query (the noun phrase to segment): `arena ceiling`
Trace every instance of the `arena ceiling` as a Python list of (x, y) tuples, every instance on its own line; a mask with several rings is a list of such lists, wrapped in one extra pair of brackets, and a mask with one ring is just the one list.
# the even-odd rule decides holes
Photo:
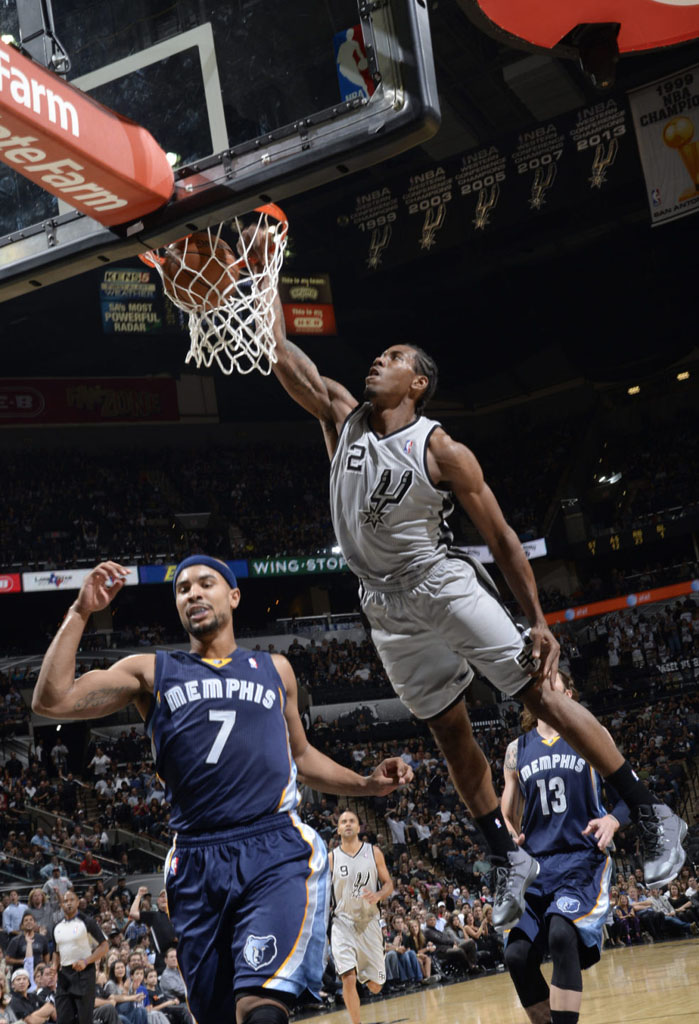
[[(431, 0), (430, 9), (437, 78), (442, 109), (442, 128), (432, 140), (396, 159), (288, 202), (294, 254), (288, 266), (298, 272), (330, 271), (338, 322), (339, 338), (301, 340), (324, 371), (358, 390), (370, 358), (392, 341), (415, 340), (433, 352), (442, 366), (442, 399), (466, 407), (530, 394), (578, 377), (600, 382), (623, 380), (631, 374), (649, 375), (691, 356), (697, 334), (693, 325), (697, 218), (691, 216), (651, 230), (641, 174), (613, 185), (594, 204), (573, 202), (542, 216), (519, 220), (484, 238), (454, 238), (451, 244), (367, 274), (365, 261), (338, 243), (334, 234), (339, 212), (349, 208), (356, 196), (519, 134), (567, 114), (699, 62), (699, 44), (690, 44), (643, 56), (624, 58), (617, 67), (617, 82), (610, 93), (601, 95), (574, 61), (515, 49), (482, 33), (466, 16), (467, 0)], [(185, 345), (182, 337), (103, 335), (98, 300), (98, 275), (92, 274), (4, 304), (0, 311), (4, 344), (4, 376), (131, 375), (181, 372)], [(278, 393), (273, 382), (248, 378), (228, 383), (219, 390), (229, 416), (251, 418)], [(290, 403), (279, 406), (286, 415), (294, 409)]]

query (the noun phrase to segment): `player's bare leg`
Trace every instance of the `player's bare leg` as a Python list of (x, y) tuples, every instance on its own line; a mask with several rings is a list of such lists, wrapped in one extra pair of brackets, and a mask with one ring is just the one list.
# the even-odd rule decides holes
[(429, 726), (446, 760), (454, 786), (473, 817), (481, 817), (498, 810), (498, 800), (493, 786), (490, 766), (474, 737), (465, 704), (461, 702), (437, 718), (430, 720)]
[(346, 1008), (351, 1020), (352, 1024), (360, 1024), (360, 1000), (356, 982), (357, 981), (356, 970), (352, 969), (341, 975), (343, 999)]
[(552, 727), (611, 784), (628, 806), (639, 828), (646, 885), (664, 885), (677, 875), (685, 859), (682, 842), (687, 832), (687, 825), (665, 805), (660, 803), (640, 780), (618, 749), (610, 734), (582, 704), (567, 699), (564, 694), (551, 688), (547, 681), (539, 681), (528, 688), (521, 698), (526, 708), (539, 719)]
[(538, 865), (525, 850), (515, 845), (500, 814), (499, 802), (494, 790), (490, 766), (474, 737), (465, 704), (460, 702), (443, 714), (429, 721), (430, 728), (446, 760), (454, 786), (471, 813), (484, 836), (497, 869), (497, 879), (493, 915), (495, 927), (510, 927), (520, 918), (524, 910), (524, 893), (538, 873)]
[(531, 1023), (532, 1024), (550, 1024), (551, 1020), (551, 1011), (549, 1001), (546, 1000), (532, 1006), (526, 1007), (525, 1011)]

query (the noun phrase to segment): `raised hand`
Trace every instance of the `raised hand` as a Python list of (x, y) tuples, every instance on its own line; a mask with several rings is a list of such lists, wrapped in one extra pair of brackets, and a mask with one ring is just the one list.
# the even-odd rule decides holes
[(76, 601), (76, 607), (81, 614), (88, 615), (106, 608), (116, 595), (122, 589), (131, 570), (113, 561), (107, 561), (100, 564), (93, 569), (84, 580)]

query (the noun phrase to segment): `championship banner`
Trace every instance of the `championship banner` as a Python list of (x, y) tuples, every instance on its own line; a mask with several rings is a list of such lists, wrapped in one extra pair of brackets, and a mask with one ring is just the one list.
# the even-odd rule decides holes
[(0, 596), (7, 594), (20, 593), (22, 589), (21, 578), (19, 573), (0, 573)]
[[(176, 567), (176, 563), (164, 565), (142, 565), (138, 567), (139, 580), (141, 584), (153, 584), (172, 583), (174, 578), (174, 574)], [(249, 574), (247, 561), (243, 560), (231, 560), (225, 562), (238, 579), (247, 578)]]
[(40, 378), (18, 379), (7, 378), (0, 383), (0, 426), (60, 424), (170, 422), (179, 421), (179, 413), (176, 382), (172, 379), (160, 378), (106, 378), (102, 379), (64, 378), (53, 380)]
[(606, 199), (604, 193), (637, 181), (641, 172), (625, 96), (610, 96), (590, 105), (488, 145), (413, 172), (384, 179), (380, 187), (349, 198), (341, 209), (329, 210), (324, 228), (355, 264), (369, 273), (484, 238), (488, 233), (526, 223), (533, 226), (538, 219), (576, 205), (588, 205), (592, 217), (598, 200), (602, 211)]
[[(22, 584), (24, 592), (67, 591), (80, 589), (86, 577), (93, 570), (89, 569), (82, 569), (78, 570), (48, 570), (41, 572), (22, 572)], [(139, 584), (138, 566), (127, 566), (130, 572), (125, 581), (125, 586), (134, 586)]]
[(142, 267), (111, 267), (103, 272), (100, 288), (100, 300), (103, 330), (104, 334), (151, 334), (180, 329), (185, 331), (185, 320), (182, 312), (165, 298), (157, 272)]
[(340, 555), (332, 556), (321, 556), (284, 558), (276, 559), (249, 559), (250, 576), (256, 578), (289, 576), (326, 573), (349, 572), (345, 559)]
[(699, 593), (699, 580), (692, 580), (606, 600), (569, 608), (565, 610), (546, 614), (545, 619), (549, 625), (557, 623), (570, 622), (619, 610), (636, 607), (640, 605), (654, 603), (693, 593)]
[(699, 210), (699, 64), (630, 92), (629, 97), (636, 136), (644, 174), (652, 224), (656, 225), (681, 218)]
[(281, 272), (279, 280), (279, 292), (283, 307), (287, 333), (294, 335), (333, 335), (337, 333), (329, 274), (297, 275)]

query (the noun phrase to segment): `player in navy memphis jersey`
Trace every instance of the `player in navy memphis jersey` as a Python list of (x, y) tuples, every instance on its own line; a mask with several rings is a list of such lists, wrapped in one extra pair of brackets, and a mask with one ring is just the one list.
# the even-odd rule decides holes
[(108, 606), (123, 586), (129, 570), (110, 560), (91, 570), (44, 658), (33, 698), (33, 709), (52, 718), (86, 718), (108, 714), (131, 703), (139, 710), (152, 741), (156, 769), (165, 784), (176, 835), (164, 869), (168, 908), (178, 938), (178, 960), (187, 990), (189, 1006), (198, 1024), (286, 1024), (290, 1006), (307, 989), (316, 996), (320, 988), (329, 904), (328, 856), (323, 841), (298, 818), (297, 771), (315, 790), (350, 795), (384, 795), (410, 780), (412, 772), (399, 757), (385, 760), (367, 778), (339, 765), (308, 744), (299, 716), (295, 675), (285, 657), (237, 647), (232, 616), (241, 596), (230, 566), (203, 554), (187, 558), (176, 568), (173, 583), (177, 611), (190, 640), (190, 650), (135, 655), (75, 679), (75, 656), (89, 615)]
[[(621, 794), (638, 822), (647, 883), (674, 877), (684, 861), (682, 842), (688, 827), (666, 805), (658, 804), (613, 743), (611, 736), (586, 708), (563, 697), (554, 687), (559, 648), (540, 607), (534, 576), (519, 539), (506, 520), (473, 452), (453, 440), (438, 422), (426, 420), (422, 413), (437, 385), (437, 365), (429, 355), (412, 343), (392, 344), (373, 360), (366, 381), (362, 405), (339, 382), (321, 376), (315, 364), (286, 337), (282, 305), (275, 295), (275, 374), (291, 397), (320, 421), (330, 460), (331, 512), (337, 540), (349, 565), (359, 578), (362, 608), (372, 626), (372, 637), (393, 687), (413, 714), (427, 722), (447, 761), (455, 787), (473, 815), (499, 868), (493, 915), (497, 927), (513, 923), (523, 911), (523, 894), (538, 869), (528, 854), (515, 846), (503, 824), (488, 764), (473, 735), (463, 697), (476, 669), (505, 694), (519, 698), (533, 715), (553, 727)], [(444, 520), (452, 493), (466, 511), (488, 546), (531, 626), (526, 639), (505, 609), (491, 579), (478, 563), (451, 547)]]
[[(618, 800), (609, 815), (602, 805), (600, 776), (549, 726), (525, 713), (522, 726), (528, 730), (508, 746), (504, 764), (505, 786), (502, 799), (503, 813), (515, 841), (539, 861), (540, 872), (525, 894), (525, 913), (508, 935), (505, 958), (523, 1007), (534, 1024), (577, 1024), (582, 995), (582, 971), (599, 961), (603, 928), (608, 912), (612, 862), (607, 850), (616, 830), (629, 819), (627, 806)], [(568, 674), (559, 671), (555, 685), (566, 699), (577, 699), (577, 693)], [(547, 950), (553, 958), (553, 977), (550, 991), (539, 967)]]

